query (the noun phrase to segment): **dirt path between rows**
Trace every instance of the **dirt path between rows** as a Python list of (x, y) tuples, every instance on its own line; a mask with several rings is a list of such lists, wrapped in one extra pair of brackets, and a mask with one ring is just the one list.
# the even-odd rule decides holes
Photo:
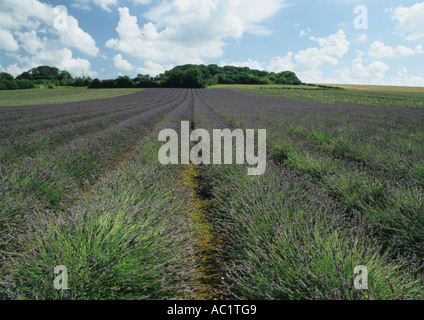
[(220, 267), (217, 257), (218, 253), (217, 250), (222, 244), (218, 234), (215, 232), (212, 224), (207, 216), (207, 212), (210, 208), (210, 203), (199, 195), (198, 191), (200, 186), (199, 175), (199, 167), (193, 164), (183, 166), (182, 172), (184, 179), (179, 183), (190, 191), (191, 199), (187, 207), (187, 213), (193, 222), (195, 230), (194, 236), (198, 247), (199, 255), (198, 263), (196, 270), (200, 281), (198, 289), (194, 293), (194, 300), (216, 300), (220, 298), (220, 292), (219, 288), (221, 283), (224, 278), (220, 271)]

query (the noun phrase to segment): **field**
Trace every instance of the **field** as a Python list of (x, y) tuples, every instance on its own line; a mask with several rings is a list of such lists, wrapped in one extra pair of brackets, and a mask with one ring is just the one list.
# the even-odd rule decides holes
[(424, 93), (424, 87), (411, 87), (393, 86), (371, 85), (356, 85), (340, 84), (336, 84), (332, 85), (324, 84), (327, 86), (332, 86), (341, 88), (345, 89), (354, 90), (373, 91), (380, 92), (389, 92), (410, 93)]
[(353, 104), (358, 104), (380, 106), (420, 108), (424, 106), (424, 92), (423, 88), (405, 87), (366, 86), (357, 86), (341, 85), (334, 88), (325, 84), (323, 88), (313, 86), (265, 85), (218, 85), (213, 88), (218, 88), (240, 90), (262, 95), (269, 96), (326, 103)]
[[(0, 299), (162, 299), (369, 300), (424, 299), (423, 263), (424, 253), (424, 113), (422, 93), (376, 92), (305, 87), (239, 86), (233, 89), (149, 89), (111, 99), (36, 106), (3, 106), (0, 112)], [(160, 165), (157, 154), (163, 143), (158, 142), (159, 131), (168, 128), (180, 131), (181, 121), (190, 121), (192, 129), (261, 129), (267, 129), (267, 168), (264, 175), (247, 176), (247, 165), (234, 164), (222, 165)], [(54, 286), (56, 266), (66, 266), (69, 277), (68, 289), (58, 290)], [(354, 285), (358, 265), (368, 269), (368, 286), (359, 291)]]
[(87, 90), (86, 88), (76, 87), (59, 87), (54, 89), (46, 89), (16, 90), (0, 91), (0, 106), (12, 106), (35, 105), (60, 103), (84, 101), (87, 100), (102, 99), (115, 97), (134, 93), (140, 91), (140, 89), (105, 89)]

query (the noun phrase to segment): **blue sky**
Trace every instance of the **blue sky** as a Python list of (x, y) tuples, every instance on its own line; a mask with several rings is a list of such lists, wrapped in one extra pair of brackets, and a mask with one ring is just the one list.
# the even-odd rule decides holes
[(155, 75), (175, 66), (188, 63), (244, 66), (276, 72), (292, 70), (305, 82), (424, 86), (424, 2), (389, 0), (315, 0), (260, 0), (81, 0), (61, 1), (53, 0), (0, 0), (0, 70), (16, 75), (39, 65), (51, 65), (70, 72), (75, 76), (86, 75), (103, 79), (126, 75), (135, 76), (140, 73)]

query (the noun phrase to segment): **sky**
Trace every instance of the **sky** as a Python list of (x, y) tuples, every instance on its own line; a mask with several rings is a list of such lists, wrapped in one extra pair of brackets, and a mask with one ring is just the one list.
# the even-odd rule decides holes
[(115, 78), (120, 75), (148, 74), (155, 76), (178, 65), (187, 64), (209, 64), (242, 66), (274, 72), (293, 70), (304, 83), (320, 83), (424, 86), (424, 2), (399, 0), (213, 0), (74, 0), (68, 1), (46, 0), (0, 0), (0, 70), (16, 76), (23, 72), (40, 65), (50, 65), (68, 71), (74, 76), (88, 76), (101, 79)]

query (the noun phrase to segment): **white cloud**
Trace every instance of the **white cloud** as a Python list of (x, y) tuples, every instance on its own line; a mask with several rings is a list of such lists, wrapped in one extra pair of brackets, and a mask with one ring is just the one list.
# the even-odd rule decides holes
[(386, 84), (386, 74), (389, 70), (389, 66), (381, 61), (374, 61), (368, 64), (369, 65), (364, 65), (363, 59), (362, 57), (358, 57), (353, 60), (351, 68), (346, 68), (342, 70), (339, 70), (339, 79), (336, 81), (340, 83), (351, 84), (364, 84), (368, 83), (373, 84)]
[(131, 15), (129, 9), (125, 7), (119, 8), (120, 20), (116, 29), (118, 37), (107, 41), (106, 46), (139, 58), (152, 61), (156, 63), (174, 63), (178, 64), (191, 63), (204, 63), (203, 58), (216, 58), (222, 56), (225, 44), (224, 40), (228, 38), (240, 38), (246, 33), (267, 34), (270, 32), (259, 23), (273, 15), (284, 6), (286, 0), (264, 0), (260, 2), (249, 0), (239, 1), (227, 0), (188, 0), (182, 1), (171, 0), (160, 2), (143, 15), (149, 21), (140, 27), (137, 17)]
[(129, 71), (134, 69), (134, 68), (127, 60), (123, 59), (121, 54), (118, 54), (113, 58), (114, 66), (117, 68), (121, 70)]
[(151, 0), (131, 0), (136, 4), (146, 5), (151, 3)]
[(58, 15), (54, 12), (54, 7), (41, 2), (37, 0), (22, 0), (18, 1), (8, 0), (1, 0), (2, 6), (2, 10), (0, 17), (6, 19), (0, 19), (2, 28), (12, 31), (17, 30), (19, 31), (24, 30), (38, 31), (42, 25), (45, 29), (44, 32), (49, 34), (50, 41), (55, 41), (54, 37), (59, 37), (62, 46), (75, 48), (89, 55), (96, 56), (99, 51), (93, 38), (79, 27), (78, 22), (73, 16), (67, 15), (68, 29), (58, 30), (53, 27), (54, 22)]
[(86, 4), (84, 4), (80, 2), (74, 2), (76, 3), (72, 3), (71, 6), (72, 7), (84, 10), (91, 10), (90, 6)]
[(293, 52), (289, 52), (285, 57), (274, 57), (270, 62), (268, 66), (268, 70), (276, 72), (278, 72), (290, 70), (294, 70), (295, 66), (295, 64), (293, 61)]
[(39, 38), (35, 30), (31, 30), (33, 31), (25, 32), (18, 32), (16, 33), (22, 48), (30, 54), (35, 55), (38, 51), (46, 46), (46, 38), (44, 38), (44, 41)]
[(227, 63), (223, 61), (221, 61), (220, 65), (223, 66), (227, 66), (227, 65), (231, 66), (240, 67), (247, 67), (251, 69), (258, 70), (265, 70), (260, 62), (249, 59), (247, 61), (243, 62), (235, 62)]
[(22, 73), (27, 70), (20, 67), (19, 67), (17, 63), (14, 64), (9, 66), (3, 69), (4, 68), (0, 68), (0, 70), (6, 70), (4, 71), (14, 76), (16, 76)]
[(67, 29), (58, 30), (53, 27), (58, 15), (53, 6), (41, 2), (37, 0), (22, 0), (18, 1), (8, 0), (0, 0), (1, 5), (0, 20), (1, 29), (0, 44), (0, 50), (14, 51), (7, 55), (17, 61), (6, 67), (12, 74), (16, 75), (31, 68), (44, 64), (53, 66), (73, 72), (78, 76), (83, 72), (88, 75), (95, 75), (96, 73), (91, 70), (91, 65), (89, 61), (78, 57), (74, 58), (71, 49), (72, 47), (90, 56), (97, 56), (99, 51), (93, 38), (79, 27), (78, 20), (69, 15), (64, 15), (67, 19), (68, 25)]
[(1, 7), (3, 14), (9, 16), (5, 26), (9, 29), (20, 29), (23, 27), (32, 28), (34, 27), (34, 23), (31, 18), (38, 20), (36, 24), (37, 26), (41, 22), (52, 26), (53, 21), (55, 17), (54, 11), (54, 7), (41, 2), (37, 0), (22, 0), (18, 1), (12, 0), (1, 0)]
[(147, 74), (151, 76), (156, 76), (164, 72), (173, 68), (173, 65), (162, 65), (158, 63), (154, 62), (150, 60), (145, 60), (141, 67), (134, 66), (125, 59), (123, 58), (121, 54), (117, 54), (113, 59), (114, 66), (119, 69), (125, 71), (133, 73), (142, 74)]
[(0, 28), (5, 29), (9, 29), (11, 30), (19, 28), (24, 21), (15, 16), (13, 16), (8, 12), (0, 11)]
[(273, 58), (266, 69), (271, 71), (278, 72), (289, 70), (296, 72), (301, 80), (305, 82), (319, 82), (322, 77), (323, 73), (320, 68), (323, 64), (337, 65), (342, 57), (348, 52), (350, 45), (343, 30), (339, 30), (338, 32), (327, 37), (321, 38), (310, 37), (310, 40), (317, 42), (320, 47), (312, 47), (302, 50), (297, 53), (289, 52), (286, 56)]
[(393, 10), (392, 18), (397, 21), (396, 32), (402, 36), (406, 39), (412, 41), (418, 40), (424, 37), (424, 2), (420, 2), (415, 4), (410, 7), (406, 7), (400, 6)]
[[(89, 10), (91, 9), (89, 5), (91, 3), (102, 8), (102, 9), (106, 11), (111, 12), (110, 6), (116, 6), (119, 4), (119, 0), (74, 0), (74, 3), (71, 4), (71, 6), (81, 9), (85, 10)], [(130, 0), (135, 4), (146, 5), (151, 3), (151, 0)]]
[(368, 39), (368, 37), (366, 33), (363, 33), (359, 36), (358, 41), (359, 42), (366, 42)]
[(102, 9), (110, 12), (111, 10), (109, 8), (110, 5), (116, 5), (118, 4), (118, 0), (93, 0), (94, 3), (102, 8)]
[(57, 63), (58, 68), (62, 70), (66, 70), (75, 76), (76, 75), (83, 75), (81, 74), (87, 75), (93, 77), (97, 75), (97, 73), (91, 70), (91, 65), (89, 61), (85, 59), (77, 58), (73, 58), (71, 50), (65, 48), (57, 53), (59, 54), (59, 63)]
[(19, 46), (17, 42), (11, 32), (7, 30), (4, 30), (0, 29), (0, 50), (13, 51), (17, 51), (19, 48)]
[[(56, 67), (62, 70), (66, 70), (75, 76), (87, 75), (93, 77), (97, 75), (97, 73), (91, 69), (91, 64), (88, 60), (77, 57), (75, 59), (71, 50), (67, 48), (51, 47), (48, 42), (43, 43), (36, 55), (27, 55), (23, 56), (17, 54), (13, 56), (18, 62), (7, 67), (8, 72), (15, 76), (32, 68), (42, 65), (47, 65)], [(46, 49), (45, 50), (46, 46), (50, 48)]]
[[(336, 56), (341, 58), (348, 52), (350, 44), (347, 40), (344, 31), (340, 29), (337, 33), (334, 34), (327, 37), (321, 38), (316, 39), (321, 48), (320, 49), (321, 52), (330, 56)], [(315, 40), (315, 38), (313, 37), (310, 39)]]
[(68, 29), (58, 30), (60, 36), (60, 40), (63, 45), (75, 48), (91, 56), (95, 56), (99, 53), (99, 49), (98, 49), (94, 40), (91, 36), (80, 28), (79, 27), (78, 22), (73, 16), (68, 16)]
[(299, 34), (299, 38), (300, 36), (301, 38), (305, 36), (312, 31), (311, 28), (308, 27), (306, 30), (301, 30)]
[(147, 74), (151, 76), (156, 76), (163, 73), (167, 70), (171, 70), (174, 66), (172, 65), (168, 65), (164, 66), (160, 64), (154, 62), (150, 60), (146, 60), (143, 66), (136, 69), (138, 74)]
[(89, 9), (89, 3), (92, 2), (96, 5), (100, 7), (104, 10), (110, 12), (111, 12), (111, 8), (110, 10), (109, 6), (114, 5), (118, 5), (118, 0), (75, 0), (75, 3), (72, 4), (72, 6), (83, 9)]
[(424, 86), (424, 77), (416, 75), (412, 76), (408, 74), (408, 70), (403, 66), (394, 76), (388, 76), (389, 67), (381, 61), (374, 61), (367, 65), (364, 65), (362, 58), (358, 58), (354, 59), (351, 67), (340, 71), (340, 77), (331, 81), (326, 81), (327, 83), (360, 84), (385, 85), (404, 86)]
[(391, 84), (393, 85), (406, 86), (418, 86), (423, 87), (424, 85), (424, 77), (420, 76), (409, 76), (408, 74), (408, 70), (404, 67), (402, 67), (398, 72), (395, 77), (394, 76), (391, 80)]
[(400, 45), (395, 48), (386, 45), (382, 42), (376, 41), (371, 44), (368, 54), (370, 57), (377, 58), (396, 58), (417, 55), (424, 53), (422, 45), (417, 45), (414, 49), (410, 48)]

